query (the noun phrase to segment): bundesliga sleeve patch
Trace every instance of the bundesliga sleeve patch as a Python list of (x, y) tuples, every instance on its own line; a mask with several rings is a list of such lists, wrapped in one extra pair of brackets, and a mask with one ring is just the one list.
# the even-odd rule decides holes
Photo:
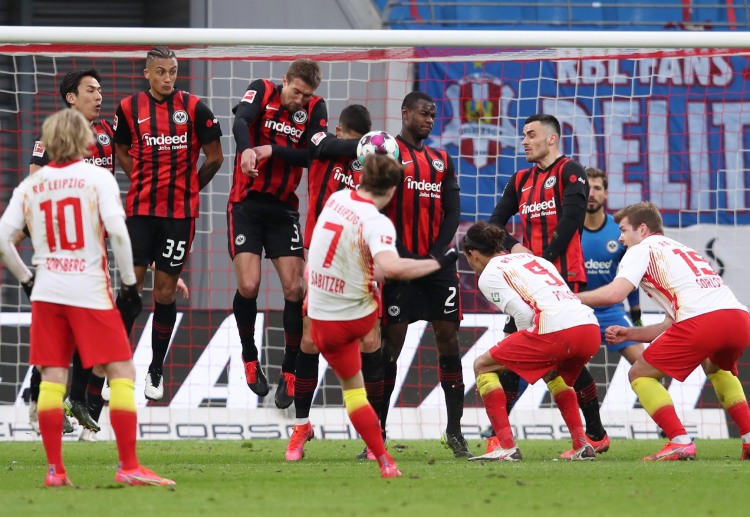
[(257, 94), (257, 90), (247, 90), (241, 101), (242, 102), (253, 103), (254, 100)]
[(382, 244), (389, 245), (393, 245), (393, 240), (392, 236), (388, 235), (381, 235), (380, 239)]
[(43, 145), (41, 141), (35, 141), (34, 147), (33, 150), (33, 156), (39, 157), (43, 157), (45, 150)]
[(312, 136), (311, 141), (313, 145), (318, 146), (322, 140), (326, 138), (327, 134), (326, 132), (318, 132)]

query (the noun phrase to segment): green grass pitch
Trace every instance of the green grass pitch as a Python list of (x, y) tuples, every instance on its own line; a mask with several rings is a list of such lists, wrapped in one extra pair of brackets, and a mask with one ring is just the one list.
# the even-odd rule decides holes
[[(659, 449), (664, 442), (651, 440), (614, 440), (610, 451), (594, 462), (555, 461), (556, 457), (569, 446), (569, 441), (519, 441), (525, 459), (519, 463), (476, 463), (456, 459), (436, 441), (392, 441), (388, 446), (405, 476), (383, 481), (374, 462), (360, 462), (353, 459), (363, 446), (361, 441), (314, 440), (306, 445), (307, 458), (290, 464), (283, 459), (286, 442), (279, 440), (246, 441), (154, 441), (138, 443), (141, 462), (158, 473), (178, 481), (175, 487), (123, 487), (114, 484), (116, 450), (114, 442), (64, 444), (66, 467), (75, 487), (48, 489), (43, 488), (46, 463), (41, 442), (0, 443), (0, 515), (23, 516), (121, 515), (130, 517), (206, 515), (226, 517), (235, 515), (266, 516), (414, 516), (418, 517), (478, 515), (497, 516), (567, 515), (586, 516), (629, 515), (639, 516), (746, 515), (750, 462), (739, 461), (739, 440), (698, 441), (698, 461), (653, 463), (641, 462), (640, 458)], [(485, 442), (471, 441), (471, 451), (481, 455)]]

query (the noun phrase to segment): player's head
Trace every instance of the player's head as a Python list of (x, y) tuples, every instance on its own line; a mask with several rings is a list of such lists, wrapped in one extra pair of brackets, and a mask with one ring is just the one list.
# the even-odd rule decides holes
[(504, 230), (496, 226), (483, 221), (474, 224), (469, 228), (464, 236), (462, 243), (463, 252), (470, 266), (474, 270), (476, 274), (481, 274), (484, 268), (491, 258), (505, 251), (503, 244), (506, 235)]
[(295, 112), (306, 106), (321, 82), (322, 74), (319, 64), (315, 61), (310, 59), (302, 58), (294, 61), (290, 66), (287, 72), (282, 79), (281, 104), (289, 111)]
[(605, 173), (600, 169), (592, 167), (587, 167), (585, 171), (587, 175), (589, 187), (589, 192), (587, 206), (587, 212), (592, 214), (602, 212), (608, 196), (608, 181)]
[(402, 180), (403, 169), (401, 165), (387, 155), (375, 154), (371, 154), (366, 157), (363, 170), (360, 186), (360, 190), (364, 190), (375, 196), (384, 199), (383, 207), (389, 202), (395, 191), (395, 188)]
[(630, 205), (615, 213), (614, 218), (620, 227), (621, 235), (619, 240), (627, 247), (635, 245), (639, 243), (651, 234), (663, 234), (663, 222), (659, 209), (654, 203), (648, 202), (642, 202)]
[(93, 122), (98, 117), (101, 107), (102, 102), (101, 87), (101, 77), (97, 70), (92, 68), (92, 69), (68, 72), (61, 81), (59, 89), (62, 99), (67, 107), (73, 107), (82, 113), (89, 122)]
[(559, 151), (559, 144), (561, 133), (561, 127), (559, 122), (553, 115), (540, 114), (536, 114), (527, 118), (524, 123), (522, 144), (524, 148), (527, 161), (531, 163), (537, 163), (542, 162), (553, 154), (555, 159)]
[(359, 138), (365, 134), (370, 132), (372, 124), (370, 113), (365, 106), (358, 104), (352, 104), (344, 108), (341, 112), (339, 118), (339, 124), (336, 128), (337, 137), (342, 138)]
[(176, 55), (173, 51), (166, 46), (157, 46), (148, 51), (146, 59), (146, 67), (144, 70), (144, 76), (149, 82), (151, 95), (159, 101), (167, 97), (173, 92), (175, 82), (177, 77), (178, 65)]
[(89, 155), (89, 149), (94, 142), (94, 137), (89, 122), (77, 109), (67, 108), (48, 117), (43, 123), (41, 141), (51, 161), (58, 163), (63, 163), (80, 159)]
[(429, 137), (433, 127), (437, 112), (437, 107), (432, 97), (423, 92), (413, 91), (406, 95), (402, 102), (401, 110), (402, 120), (402, 126), (401, 135), (409, 140), (413, 143), (421, 143), (421, 141)]

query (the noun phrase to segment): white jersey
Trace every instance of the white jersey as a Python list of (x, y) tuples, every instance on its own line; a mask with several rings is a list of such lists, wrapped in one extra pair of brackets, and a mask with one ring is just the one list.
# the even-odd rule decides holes
[(32, 262), (36, 267), (36, 279), (31, 298), (35, 301), (40, 301), (94, 309), (114, 309), (107, 262), (107, 251), (105, 243), (105, 230), (102, 220), (112, 216), (125, 216), (117, 182), (107, 170), (81, 161), (47, 165), (25, 179), (15, 190), (2, 220), (17, 228), (27, 225), (30, 231), (34, 252)]
[(730, 289), (707, 261), (694, 250), (674, 240), (662, 235), (651, 235), (636, 245), (629, 248), (621, 261), (617, 276), (626, 279), (635, 286), (640, 285), (649, 296), (676, 322), (684, 320), (713, 311), (725, 309), (737, 309), (748, 310), (737, 299)]
[(396, 233), (393, 224), (385, 215), (381, 214), (372, 202), (363, 198), (355, 191), (341, 190), (331, 195), (320, 215), (313, 232), (308, 255), (308, 315), (313, 319), (332, 321), (348, 321), (366, 317), (378, 308), (373, 268), (373, 257), (383, 250), (396, 252)]
[(545, 259), (527, 253), (502, 254), (492, 258), (486, 266), (478, 281), (479, 288), (488, 300), (496, 305), (501, 311), (514, 317), (519, 329), (524, 329), (537, 334), (546, 334), (578, 326), (589, 324), (599, 325), (592, 309), (582, 304), (578, 298), (569, 288), (553, 264)]

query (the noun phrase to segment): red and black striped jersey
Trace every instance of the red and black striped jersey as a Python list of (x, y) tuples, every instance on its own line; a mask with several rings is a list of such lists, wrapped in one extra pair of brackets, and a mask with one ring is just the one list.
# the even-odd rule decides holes
[(503, 227), (515, 213), (520, 214), (524, 246), (530, 249), (533, 254), (550, 260), (568, 283), (586, 282), (586, 272), (581, 243), (581, 237), (588, 195), (587, 177), (584, 168), (577, 162), (562, 155), (548, 169), (542, 169), (537, 166), (521, 170), (512, 175), (506, 186), (500, 201), (493, 212), (490, 223)]
[(317, 219), (330, 195), (339, 190), (348, 189), (357, 190), (361, 181), (363, 167), (358, 160), (354, 160), (347, 158), (337, 159), (315, 159), (311, 162), (308, 173), (308, 211), (305, 228), (304, 237), (305, 248), (309, 246)]
[[(426, 256), (437, 251), (436, 246), (441, 248), (447, 246), (453, 238), (458, 225), (460, 210), (458, 199), (459, 188), (451, 158), (445, 150), (434, 149), (424, 145), (419, 149), (397, 136), (401, 158), (404, 167), (403, 182), (399, 185), (393, 198), (384, 211), (393, 222), (396, 228), (399, 244), (409, 252), (419, 256)], [(449, 205), (445, 201), (450, 198), (456, 200)]]
[[(114, 134), (114, 130), (112, 126), (107, 120), (102, 119), (91, 124), (95, 137), (95, 141), (89, 150), (91, 154), (83, 160), (86, 162), (107, 169), (114, 175), (115, 173), (114, 146), (113, 140)], [(38, 139), (35, 143), (30, 164), (41, 166), (47, 165), (50, 161), (47, 153), (40, 139)]]
[[(291, 206), (294, 210), (298, 209), (299, 201), (295, 192), (300, 182), (303, 170), (308, 164), (308, 147), (314, 134), (325, 131), (327, 126), (327, 111), (324, 99), (314, 95), (305, 106), (295, 112), (290, 112), (281, 103), (281, 87), (268, 80), (255, 80), (249, 85), (245, 94), (234, 110), (236, 116), (233, 128), (237, 149), (232, 187), (229, 198), (229, 204), (240, 202), (252, 191), (268, 194)], [(257, 163), (258, 176), (253, 178), (243, 173), (241, 169), (241, 154), (245, 149), (263, 145), (272, 145), (272, 156)]]
[(176, 89), (172, 94), (161, 100), (156, 100), (147, 90), (123, 99), (118, 107), (114, 124), (116, 144), (130, 146), (129, 153), (133, 161), (131, 184), (126, 197), (126, 214), (181, 219), (199, 217), (199, 179), (196, 167), (202, 145), (219, 139), (222, 135), (220, 126), (210, 109), (199, 97)]

